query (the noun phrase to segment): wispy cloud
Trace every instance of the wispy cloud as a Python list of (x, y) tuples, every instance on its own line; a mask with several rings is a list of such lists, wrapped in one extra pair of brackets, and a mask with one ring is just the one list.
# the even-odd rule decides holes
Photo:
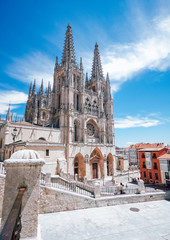
[(45, 84), (47, 84), (49, 80), (51, 83), (53, 79), (53, 74), (54, 62), (46, 55), (42, 53), (37, 51), (38, 52), (33, 52), (28, 55), (26, 55), (21, 58), (13, 58), (13, 64), (9, 65), (6, 71), (8, 75), (12, 76), (11, 77), (24, 82), (30, 82), (36, 79), (36, 83), (37, 82), (39, 86), (43, 78)]
[[(101, 59), (102, 57), (103, 69), (105, 74), (109, 72), (111, 81), (112, 89), (114, 92), (118, 91), (120, 87), (125, 81), (130, 80), (133, 76), (138, 74), (142, 71), (146, 70), (163, 71), (167, 70), (170, 66), (170, 46), (169, 42), (170, 36), (170, 16), (166, 17), (161, 17), (154, 19), (148, 27), (150, 29), (146, 29), (145, 34), (141, 34), (141, 38), (137, 41), (134, 36), (134, 43), (115, 44), (117, 43), (111, 44), (110, 45), (111, 39), (109, 39), (109, 43), (104, 43), (109, 47), (102, 49)], [(39, 51), (36, 51), (31, 53), (20, 58), (13, 58), (13, 64), (9, 66), (6, 72), (12, 77), (19, 80), (25, 82), (29, 82), (34, 80), (32, 79), (36, 79), (39, 85), (43, 78), (45, 83), (52, 81), (53, 77), (54, 60), (45, 54)], [(84, 67), (85, 71), (91, 72), (93, 53), (93, 49), (89, 50), (86, 49), (80, 53), (83, 58)], [(77, 54), (78, 58), (80, 56)]]
[(103, 66), (104, 71), (110, 73), (111, 82), (113, 91), (118, 91), (122, 83), (130, 79), (136, 74), (144, 70), (150, 70), (163, 71), (167, 70), (170, 66), (170, 46), (169, 42), (170, 36), (170, 16), (165, 18), (158, 18), (153, 21), (151, 25), (152, 25), (150, 31), (147, 31), (147, 36), (140, 41), (132, 43), (121, 45), (117, 44), (111, 45), (105, 50), (102, 56)]
[(5, 114), (7, 111), (9, 104), (11, 105), (11, 109), (14, 109), (19, 107), (19, 104), (25, 103), (27, 100), (27, 95), (25, 93), (16, 91), (0, 91), (0, 114)]
[(160, 120), (147, 117), (143, 117), (139, 116), (135, 117), (129, 116), (127, 116), (124, 118), (115, 119), (115, 128), (130, 128), (143, 127), (147, 128), (145, 127), (150, 127), (160, 125), (162, 122)]

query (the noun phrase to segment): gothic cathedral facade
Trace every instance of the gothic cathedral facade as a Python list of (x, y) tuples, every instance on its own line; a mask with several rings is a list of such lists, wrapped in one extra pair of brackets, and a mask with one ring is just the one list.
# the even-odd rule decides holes
[(95, 44), (94, 54), (91, 77), (89, 79), (87, 72), (84, 80), (84, 71), (81, 57), (79, 66), (76, 64), (72, 32), (70, 24), (67, 28), (61, 64), (58, 63), (58, 57), (55, 61), (53, 87), (49, 84), (45, 91), (43, 90), (43, 81), (37, 94), (36, 91), (36, 83), (30, 86), (29, 94), (25, 112), (25, 121), (37, 126), (41, 126), (45, 128), (52, 128), (60, 132), (60, 143), (62, 143), (64, 147), (65, 157), (65, 166), (62, 165), (64, 171), (73, 175), (77, 174), (81, 179), (87, 176), (87, 178), (101, 178), (108, 175), (110, 176), (114, 174), (115, 168), (115, 154), (114, 131), (113, 106), (113, 98), (112, 98), (110, 82), (108, 72), (105, 80), (103, 73), (98, 44)]

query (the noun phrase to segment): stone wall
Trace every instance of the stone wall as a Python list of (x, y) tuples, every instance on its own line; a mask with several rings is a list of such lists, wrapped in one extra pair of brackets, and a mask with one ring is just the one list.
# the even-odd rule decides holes
[(3, 177), (0, 176), (0, 219), (2, 216), (2, 207), (3, 203), (4, 191), (5, 181), (5, 177), (1, 176)]
[(87, 208), (91, 207), (95, 207), (95, 200), (89, 197), (80, 196), (79, 194), (73, 193), (69, 193), (63, 190), (60, 190), (52, 188), (45, 187), (41, 187), (40, 193), (39, 208), (39, 212), (40, 214), (56, 212), (72, 210)]
[[(79, 194), (73, 193), (69, 193), (65, 191), (47, 187), (41, 187), (40, 193), (39, 212), (40, 214), (56, 212), (72, 210), (89, 208), (96, 207), (111, 206), (130, 203), (153, 201), (161, 200), (165, 199), (165, 193), (163, 192), (152, 193), (138, 194), (130, 195), (126, 195), (107, 197), (102, 197), (97, 199), (91, 198), (87, 196), (86, 197)], [(168, 195), (166, 194), (166, 198), (168, 198)], [(169, 200), (170, 198), (170, 193), (169, 195)]]

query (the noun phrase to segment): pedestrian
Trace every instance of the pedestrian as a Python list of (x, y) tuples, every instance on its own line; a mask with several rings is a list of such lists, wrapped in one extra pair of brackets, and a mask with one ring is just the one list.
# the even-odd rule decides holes
[(120, 194), (124, 193), (123, 192), (123, 187), (121, 182), (120, 184)]

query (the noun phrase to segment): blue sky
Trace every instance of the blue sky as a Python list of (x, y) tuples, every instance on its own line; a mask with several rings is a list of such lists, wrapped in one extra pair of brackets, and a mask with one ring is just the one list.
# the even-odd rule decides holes
[(82, 55), (84, 67), (84, 71), (90, 74), (91, 70), (94, 46), (97, 40), (99, 46), (104, 74), (109, 72), (114, 100), (115, 134), (116, 145), (122, 147), (128, 146), (129, 144), (143, 142), (163, 142), (170, 145), (170, 0), (129, 0), (85, 1), (27, 0), (0, 0), (0, 27), (1, 31), (0, 44), (0, 113), (4, 115), (10, 102), (13, 113), (18, 116), (24, 115), (25, 104), (30, 82), (36, 79), (38, 86), (43, 78), (44, 82), (53, 81), (53, 70), (56, 56), (61, 60), (66, 28), (69, 22), (72, 27), (77, 63), (79, 63), (79, 59)]

